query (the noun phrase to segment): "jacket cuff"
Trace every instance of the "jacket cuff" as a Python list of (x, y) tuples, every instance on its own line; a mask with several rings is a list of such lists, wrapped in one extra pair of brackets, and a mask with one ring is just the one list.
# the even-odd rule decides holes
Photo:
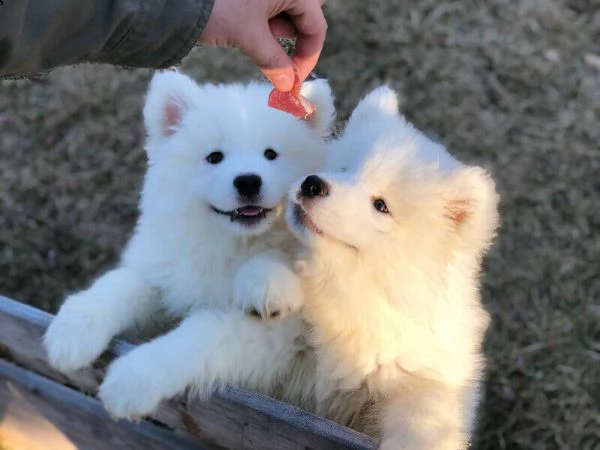
[(161, 69), (166, 68), (179, 64), (195, 45), (209, 18), (213, 8), (214, 0), (140, 0), (139, 8), (126, 33), (115, 42), (110, 39), (104, 47), (104, 56), (98, 59), (127, 67), (135, 67)]

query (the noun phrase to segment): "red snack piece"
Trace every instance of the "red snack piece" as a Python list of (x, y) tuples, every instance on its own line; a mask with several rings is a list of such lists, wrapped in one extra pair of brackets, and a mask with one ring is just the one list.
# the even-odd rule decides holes
[(288, 92), (283, 92), (273, 89), (269, 95), (268, 100), (268, 106), (293, 115), (302, 119), (307, 119), (316, 111), (316, 107), (309, 101), (300, 94), (301, 85), (299, 73), (296, 67), (295, 72), (295, 81), (292, 89)]

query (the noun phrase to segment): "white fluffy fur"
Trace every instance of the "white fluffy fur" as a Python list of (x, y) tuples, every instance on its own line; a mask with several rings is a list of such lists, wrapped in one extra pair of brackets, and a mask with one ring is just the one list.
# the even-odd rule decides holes
[[(204, 393), (220, 382), (234, 380), (251, 388), (271, 393), (302, 358), (303, 333), (297, 310), (302, 305), (302, 292), (288, 256), (298, 244), (285, 225), (281, 212), (288, 189), (295, 180), (321, 167), (324, 160), (324, 137), (329, 134), (335, 108), (327, 81), (306, 82), (302, 93), (317, 106), (317, 112), (308, 123), (266, 106), (269, 84), (200, 85), (178, 72), (164, 72), (153, 77), (144, 109), (149, 165), (142, 190), (139, 222), (117, 268), (97, 279), (89, 289), (68, 297), (46, 333), (45, 342), (51, 364), (61, 371), (72, 371), (90, 364), (115, 336), (160, 308), (185, 319), (176, 329), (137, 348), (113, 363), (98, 393), (107, 408), (115, 417), (136, 417), (152, 411), (161, 400), (182, 391), (195, 381)], [(258, 223), (248, 228), (213, 210), (230, 211), (244, 205), (232, 183), (236, 176), (251, 173), (263, 178), (259, 206), (272, 210)], [(301, 387), (285, 383), (280, 396), (302, 403)], [(266, 317), (278, 313), (282, 320), (262, 323), (242, 313), (254, 309)], [(217, 150), (224, 152), (223, 162), (209, 165), (206, 155)], [(271, 375), (250, 369), (249, 358), (261, 368), (273, 368)], [(264, 150), (269, 147), (279, 152), (276, 160), (265, 159)]]
[[(484, 361), (479, 349), (489, 320), (480, 303), (478, 279), (482, 257), (493, 239), (497, 225), (497, 196), (492, 179), (484, 170), (459, 163), (441, 146), (417, 131), (398, 112), (395, 92), (383, 86), (369, 95), (357, 106), (342, 137), (331, 145), (329, 168), (343, 172), (319, 174), (328, 185), (328, 195), (304, 196), (299, 183), (291, 190), (288, 220), (295, 233), (308, 247), (305, 258), (299, 262), (305, 289), (304, 315), (312, 328), (311, 343), (316, 349), (316, 391), (319, 414), (374, 436), (385, 450), (453, 450), (466, 448), (475, 418)], [(378, 212), (373, 206), (376, 199), (384, 200), (390, 213)], [(296, 204), (304, 211), (297, 215)]]

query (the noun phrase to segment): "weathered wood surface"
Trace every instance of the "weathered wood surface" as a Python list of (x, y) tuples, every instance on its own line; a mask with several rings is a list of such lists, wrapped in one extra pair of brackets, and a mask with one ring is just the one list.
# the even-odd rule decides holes
[(0, 448), (19, 450), (66, 450), (77, 449), (94, 450), (137, 449), (154, 450), (177, 449), (186, 450), (215, 448), (210, 446), (203, 447), (198, 440), (175, 435), (167, 430), (151, 423), (143, 422), (136, 424), (123, 421), (116, 422), (110, 419), (99, 402), (93, 398), (3, 360), (0, 360)]
[[(282, 450), (295, 449), (372, 449), (376, 448), (372, 440), (365, 436), (289, 405), (250, 391), (226, 387), (207, 401), (195, 400), (185, 404), (176, 400), (165, 402), (150, 418), (171, 431), (172, 435), (185, 441), (193, 437), (199, 444), (199, 448), (205, 448), (207, 442), (214, 443), (210, 448)], [(90, 394), (94, 393), (103, 376), (102, 363), (69, 376), (55, 372), (48, 364), (41, 341), (44, 332), (52, 318), (50, 314), (0, 296), (0, 358), (31, 370), (61, 384)], [(116, 342), (102, 359), (106, 361), (113, 355), (119, 355), (131, 350), (132, 345), (122, 342)], [(4, 426), (0, 415), (0, 431)], [(140, 444), (140, 447), (154, 448)]]

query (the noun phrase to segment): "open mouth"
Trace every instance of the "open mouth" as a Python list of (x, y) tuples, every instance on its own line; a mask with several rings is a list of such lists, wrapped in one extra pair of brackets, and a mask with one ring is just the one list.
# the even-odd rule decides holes
[(255, 224), (266, 218), (266, 215), (272, 210), (254, 205), (247, 205), (231, 211), (223, 211), (211, 206), (216, 213), (229, 217), (231, 222), (239, 222), (245, 225), (250, 226)]
[(320, 235), (324, 233), (318, 228), (300, 204), (296, 203), (294, 206), (294, 217), (297, 223), (303, 226), (310, 231)]

